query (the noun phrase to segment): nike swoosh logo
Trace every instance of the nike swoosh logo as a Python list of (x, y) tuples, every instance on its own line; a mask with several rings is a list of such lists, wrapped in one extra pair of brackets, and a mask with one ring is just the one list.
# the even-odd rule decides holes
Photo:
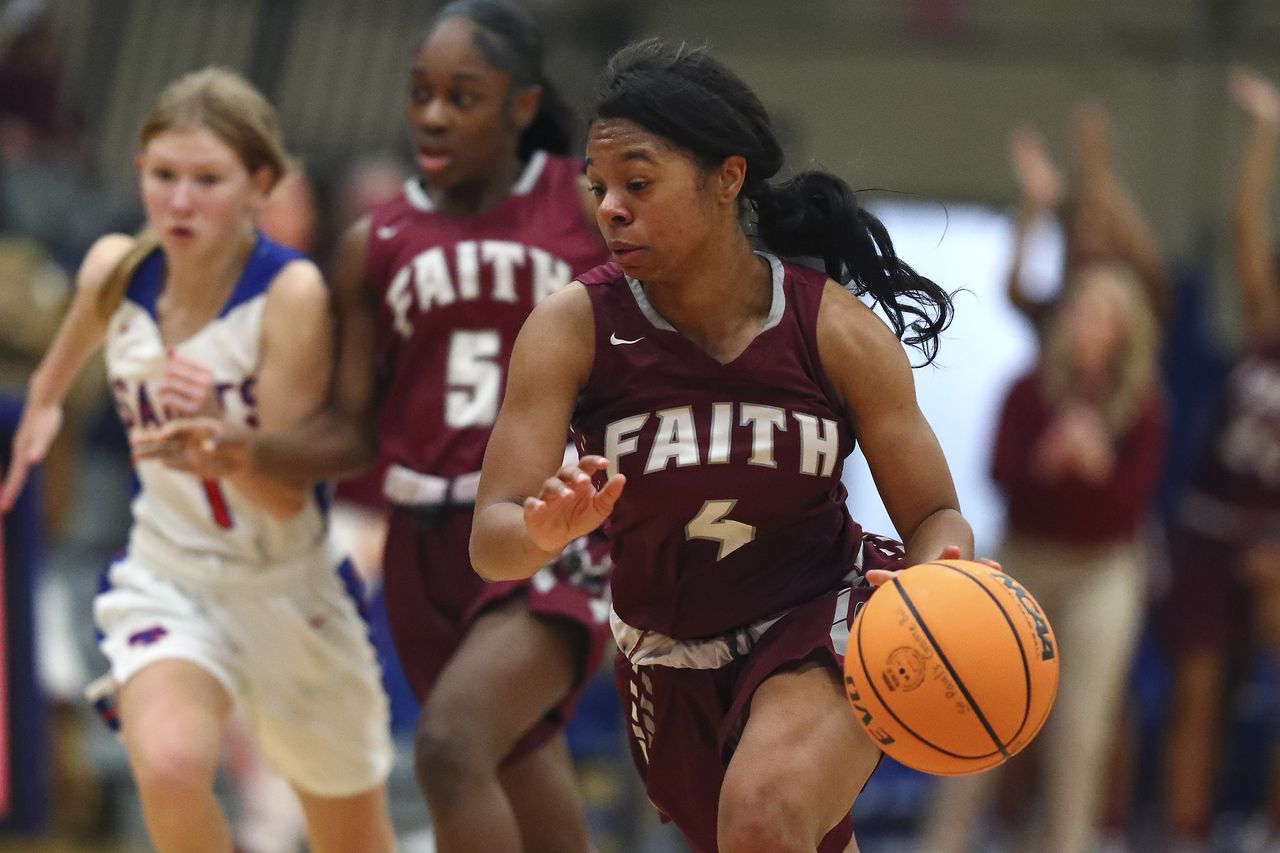
[(399, 232), (399, 227), (386, 226), (382, 226), (377, 229), (376, 233), (379, 238), (384, 240), (388, 240), (394, 237)]
[(610, 339), (610, 343), (613, 345), (624, 345), (633, 344), (638, 342), (644, 340), (644, 336), (631, 340), (622, 339), (617, 336), (616, 333), (612, 333)]

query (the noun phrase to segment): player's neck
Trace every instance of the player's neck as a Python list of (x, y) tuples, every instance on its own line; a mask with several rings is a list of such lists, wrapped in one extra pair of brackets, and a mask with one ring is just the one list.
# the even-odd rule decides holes
[(735, 357), (759, 334), (772, 306), (773, 297), (772, 276), (769, 264), (753, 252), (744, 235), (739, 239), (723, 242), (697, 254), (701, 262), (695, 267), (685, 268), (678, 280), (646, 280), (644, 284), (647, 297), (656, 310), (679, 331), (717, 359), (726, 362)]
[(197, 256), (166, 253), (166, 270), (164, 287), (158, 308), (162, 316), (211, 317), (224, 305), (239, 279), (256, 242), (256, 235), (250, 227), (242, 239), (228, 240), (210, 253)]
[(479, 216), (500, 204), (509, 196), (524, 170), (526, 164), (520, 161), (513, 152), (511, 156), (504, 159), (503, 165), (474, 180), (462, 182), (445, 190), (434, 190), (428, 185), (427, 192), (438, 212), (450, 217), (465, 218)]

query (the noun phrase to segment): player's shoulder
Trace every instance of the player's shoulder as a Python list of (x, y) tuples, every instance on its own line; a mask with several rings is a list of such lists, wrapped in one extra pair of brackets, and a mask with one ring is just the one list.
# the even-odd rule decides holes
[(536, 304), (524, 326), (534, 323), (536, 328), (548, 329), (579, 328), (585, 323), (590, 328), (594, 323), (591, 301), (584, 283), (579, 280), (575, 280)]
[(138, 238), (132, 235), (121, 233), (111, 233), (98, 238), (87, 252), (82, 262), (77, 275), (77, 286), (82, 290), (95, 291), (101, 289), (112, 274), (138, 245)]
[(268, 310), (287, 312), (304, 309), (327, 300), (328, 294), (324, 279), (316, 264), (309, 258), (299, 255), (287, 260), (271, 280), (266, 292)]
[(822, 289), (818, 321), (819, 340), (837, 345), (848, 354), (865, 356), (869, 351), (892, 350), (901, 352), (901, 342), (886, 322), (844, 286), (833, 280), (824, 276), (819, 285)]
[(591, 269), (578, 276), (576, 280), (584, 286), (597, 286), (610, 284), (621, 279), (624, 275), (620, 266), (615, 261), (610, 261)]

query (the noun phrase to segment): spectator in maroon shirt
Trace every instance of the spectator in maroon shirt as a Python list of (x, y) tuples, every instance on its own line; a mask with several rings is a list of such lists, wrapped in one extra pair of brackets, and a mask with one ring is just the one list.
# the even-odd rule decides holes
[[(992, 474), (1009, 502), (1006, 538), (998, 560), (1034, 592), (1054, 626), (1063, 652), (1058, 701), (1041, 737), (1046, 805), (1043, 851), (1081, 853), (1092, 849), (1103, 787), (1103, 772), (1144, 607), (1144, 571), (1140, 533), (1158, 481), (1164, 430), (1156, 378), (1157, 324), (1141, 284), (1128, 268), (1092, 262), (1074, 274), (1048, 327), (1038, 366), (1014, 384), (1006, 400), (997, 433)], [(925, 850), (968, 850), (974, 819), (986, 805), (999, 773), (986, 773), (943, 782), (926, 833)]]

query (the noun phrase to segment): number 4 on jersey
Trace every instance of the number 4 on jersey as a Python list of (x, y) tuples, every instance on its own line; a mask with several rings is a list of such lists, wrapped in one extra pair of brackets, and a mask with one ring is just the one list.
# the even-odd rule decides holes
[(734, 500), (707, 500), (698, 513), (686, 526), (685, 531), (687, 540), (703, 539), (719, 542), (718, 561), (755, 539), (756, 527), (727, 517), (738, 502)]

